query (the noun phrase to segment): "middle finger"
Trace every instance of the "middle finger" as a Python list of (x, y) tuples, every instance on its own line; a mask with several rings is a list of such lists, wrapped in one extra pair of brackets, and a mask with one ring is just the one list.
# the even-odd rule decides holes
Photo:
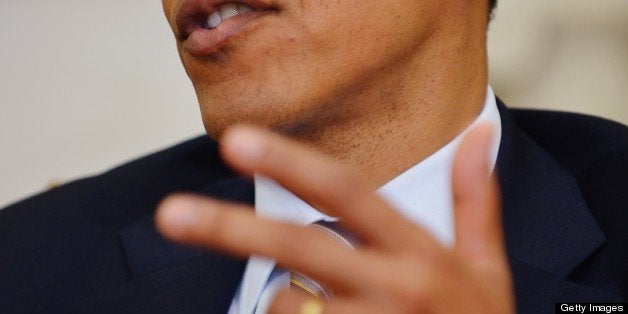
[(258, 173), (274, 179), (283, 186), (325, 213), (340, 218), (342, 224), (350, 231), (360, 237), (364, 244), (369, 244), (391, 249), (407, 250), (410, 246), (414, 249), (421, 245), (434, 247), (436, 243), (425, 231), (401, 216), (381, 198), (375, 194), (373, 188), (331, 160), (294, 142), (264, 130), (240, 127), (227, 132), (223, 140), (223, 154), (226, 160), (239, 170), (249, 174)]
[(192, 195), (177, 195), (168, 197), (159, 207), (156, 217), (156, 223), (160, 231), (167, 237), (177, 241), (204, 247), (219, 249), (245, 258), (251, 255), (261, 255), (275, 259), (279, 265), (285, 268), (298, 270), (330, 286), (337, 291), (354, 291), (359, 287), (364, 285), (369, 273), (373, 271), (368, 260), (361, 258), (359, 252), (347, 248), (331, 238), (313, 229), (283, 222), (255, 217), (251, 208)]

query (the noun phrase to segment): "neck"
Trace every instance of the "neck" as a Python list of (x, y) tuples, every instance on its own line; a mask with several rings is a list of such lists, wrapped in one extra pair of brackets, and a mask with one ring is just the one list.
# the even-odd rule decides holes
[(423, 43), (421, 51), (408, 59), (395, 62), (370, 79), (355, 83), (359, 87), (352, 91), (339, 103), (329, 105), (343, 108), (342, 117), (328, 122), (324, 127), (308, 131), (307, 135), (291, 134), (300, 140), (333, 157), (371, 181), (376, 186), (381, 186), (409, 168), (425, 159), (454, 138), (474, 121), (482, 108), (486, 97), (487, 80), (487, 62), (485, 41), (470, 35), (466, 27), (457, 27), (464, 30), (452, 35), (451, 31), (445, 31), (441, 34), (434, 34)]

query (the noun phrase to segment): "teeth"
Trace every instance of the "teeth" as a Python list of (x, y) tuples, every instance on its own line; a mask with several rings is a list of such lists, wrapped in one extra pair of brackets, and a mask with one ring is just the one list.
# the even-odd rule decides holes
[(239, 14), (244, 13), (251, 12), (252, 8), (244, 4), (238, 3), (228, 3), (223, 5), (217, 10), (211, 13), (207, 19), (207, 26), (211, 29), (218, 27), (222, 22), (231, 17)]
[(240, 13), (244, 13), (251, 12), (252, 10), (252, 8), (244, 4), (238, 4), (238, 9)]
[(218, 11), (214, 11), (208, 18), (207, 23), (210, 29), (216, 28), (222, 21), (220, 13)]
[(239, 13), (238, 8), (236, 3), (228, 3), (221, 6), (219, 11), (221, 16), (222, 20), (225, 20), (229, 18), (238, 14)]

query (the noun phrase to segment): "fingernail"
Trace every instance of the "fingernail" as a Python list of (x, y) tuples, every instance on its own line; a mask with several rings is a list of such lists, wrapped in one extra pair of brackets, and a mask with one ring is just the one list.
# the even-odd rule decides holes
[(224, 140), (224, 143), (230, 151), (239, 157), (251, 161), (256, 160), (263, 154), (264, 146), (264, 142), (263, 138), (258, 131), (248, 128), (240, 127), (233, 130), (227, 134)]
[(191, 199), (187, 197), (177, 196), (165, 201), (160, 210), (161, 220), (171, 228), (178, 230), (182, 230), (187, 229), (198, 221), (199, 215), (196, 203)]
[(482, 124), (475, 127), (465, 140), (467, 145), (473, 149), (466, 149), (466, 158), (468, 162), (469, 172), (473, 177), (483, 180), (487, 180), (490, 176), (491, 169), (490, 162), (490, 150), (492, 135), (492, 128), (486, 124)]
[(488, 178), (490, 177), (492, 170), (492, 166), (491, 153), (492, 147), (493, 129), (491, 125), (488, 124), (480, 126), (484, 129), (481, 130), (481, 137), (480, 141), (482, 146), (480, 161), (484, 164), (479, 165), (480, 169), (484, 169), (483, 177)]

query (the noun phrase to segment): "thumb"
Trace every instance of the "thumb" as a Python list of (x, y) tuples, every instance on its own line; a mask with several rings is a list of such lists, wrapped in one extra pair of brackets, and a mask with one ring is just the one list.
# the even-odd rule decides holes
[(455, 209), (456, 250), (471, 263), (477, 262), (485, 266), (492, 267), (495, 261), (505, 261), (504, 244), (500, 212), (500, 205), (497, 184), (495, 178), (490, 174), (489, 153), (493, 135), (492, 127), (487, 124), (481, 124), (470, 131), (465, 137), (459, 148), (454, 161), (452, 181)]

